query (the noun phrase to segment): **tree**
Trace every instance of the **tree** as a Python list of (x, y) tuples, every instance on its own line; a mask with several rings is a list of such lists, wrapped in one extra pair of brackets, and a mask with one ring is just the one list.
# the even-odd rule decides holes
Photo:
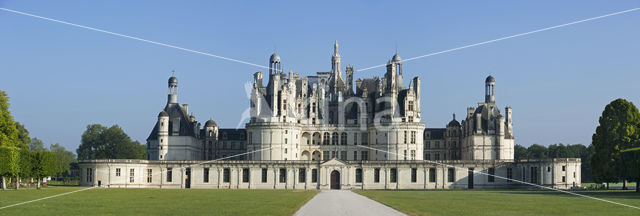
[(37, 188), (39, 189), (41, 186), (41, 181), (43, 177), (47, 176), (51, 176), (55, 174), (56, 155), (50, 151), (42, 151), (38, 152), (31, 152), (32, 164), (32, 172), (33, 176), (37, 177), (37, 184), (38, 182)]
[(546, 147), (538, 144), (534, 144), (528, 147), (530, 148), (527, 149), (531, 158), (540, 159), (544, 159), (548, 158), (548, 151)]
[(514, 146), (514, 159), (517, 161), (530, 158), (529, 157), (529, 153), (527, 149), (521, 145), (517, 144)]
[(617, 99), (606, 105), (599, 120), (599, 125), (592, 137), (592, 144), (594, 147), (594, 154), (592, 155), (591, 162), (594, 179), (599, 182), (607, 182), (631, 179), (635, 180), (640, 184), (640, 175), (637, 170), (640, 165), (637, 157), (634, 153), (628, 154), (623, 154), (621, 150), (638, 146), (640, 132), (639, 128), (640, 124), (640, 113), (633, 103), (623, 99)]
[(16, 190), (17, 188), (18, 190), (20, 177), (24, 177), (25, 178), (29, 177), (33, 177), (32, 170), (33, 172), (33, 166), (31, 152), (26, 148), (21, 148), (19, 152), (20, 156), (20, 160), (19, 163), (20, 169), (17, 176), (16, 177)]
[(16, 176), (16, 187), (17, 189), (19, 184), (20, 162), (20, 148), (25, 148), (27, 143), (29, 142), (29, 133), (23, 125), (17, 122), (15, 122), (9, 110), (9, 98), (5, 91), (0, 90), (0, 174), (2, 182), (2, 190), (6, 189), (6, 176)]
[(83, 133), (80, 146), (77, 148), (78, 159), (82, 160), (85, 159), (146, 159), (146, 147), (138, 142), (136, 141), (132, 141), (130, 137), (117, 125), (108, 128), (98, 124), (87, 125), (87, 130)]
[(35, 137), (29, 142), (29, 147), (30, 151), (43, 151), (47, 149), (44, 146), (44, 142), (41, 140)]
[(2, 189), (6, 191), (6, 176), (15, 176), (18, 174), (20, 166), (19, 165), (19, 156), (18, 149), (15, 147), (0, 146), (0, 172), (2, 183)]
[(8, 104), (9, 98), (5, 91), (0, 90), (0, 146), (14, 147), (18, 147), (20, 140), (18, 128), (16, 127), (16, 123), (13, 119), (12, 115), (9, 111), (9, 102)]
[(70, 173), (70, 164), (76, 161), (76, 156), (73, 152), (67, 151), (64, 147), (57, 143), (56, 144), (52, 144), (50, 147), (50, 151), (54, 153), (56, 157), (55, 166), (55, 174), (57, 177), (60, 176), (68, 176)]
[(553, 144), (548, 146), (548, 152), (547, 154), (549, 158), (562, 158), (577, 157), (568, 151), (567, 147), (562, 144)]

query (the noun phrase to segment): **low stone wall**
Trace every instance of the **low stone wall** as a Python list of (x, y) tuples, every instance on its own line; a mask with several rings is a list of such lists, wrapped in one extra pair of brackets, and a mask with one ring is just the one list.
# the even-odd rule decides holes
[[(528, 184), (539, 184), (546, 187), (565, 189), (580, 185), (580, 159), (571, 158), (561, 159), (515, 161), (511, 160), (464, 161), (462, 160), (436, 161), (343, 161), (336, 159), (325, 161), (216, 161), (212, 162), (200, 161), (105, 160), (90, 160), (80, 161), (80, 185), (93, 186), (123, 188), (199, 188), (222, 189), (330, 189), (334, 188), (347, 189), (497, 189), (524, 188), (537, 188)], [(496, 177), (491, 177), (482, 173), (493, 173)]]

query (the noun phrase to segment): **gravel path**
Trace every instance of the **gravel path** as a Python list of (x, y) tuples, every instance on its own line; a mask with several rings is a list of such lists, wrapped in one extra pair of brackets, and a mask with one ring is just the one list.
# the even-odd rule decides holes
[(298, 210), (295, 215), (361, 215), (371, 216), (380, 215), (406, 215), (398, 211), (380, 203), (348, 190), (323, 190)]

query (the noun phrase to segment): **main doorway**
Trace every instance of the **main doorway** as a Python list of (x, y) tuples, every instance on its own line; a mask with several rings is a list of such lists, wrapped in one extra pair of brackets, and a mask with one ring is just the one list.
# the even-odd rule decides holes
[(340, 173), (337, 171), (335, 170), (331, 172), (331, 189), (340, 189)]
[(191, 182), (191, 170), (190, 168), (186, 168), (185, 183), (185, 188), (190, 188)]
[(474, 187), (474, 168), (468, 168), (468, 189), (473, 189)]

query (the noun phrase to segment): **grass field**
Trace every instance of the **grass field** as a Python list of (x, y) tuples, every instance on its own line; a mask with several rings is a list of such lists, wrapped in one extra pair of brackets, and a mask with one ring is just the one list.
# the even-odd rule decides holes
[[(61, 196), (0, 210), (0, 215), (291, 215), (319, 191), (287, 190), (204, 190), (192, 189), (188, 190), (172, 189), (104, 189), (96, 188)], [(32, 189), (0, 191), (0, 207), (53, 195), (83, 189), (79, 187), (48, 187), (41, 190)]]
[[(530, 215), (640, 215), (640, 210), (559, 192), (547, 191), (470, 190), (418, 191), (390, 191), (369, 190), (356, 192), (410, 215), (515, 215), (519, 216)], [(634, 206), (640, 206), (640, 194), (628, 191), (590, 191), (578, 193)]]

